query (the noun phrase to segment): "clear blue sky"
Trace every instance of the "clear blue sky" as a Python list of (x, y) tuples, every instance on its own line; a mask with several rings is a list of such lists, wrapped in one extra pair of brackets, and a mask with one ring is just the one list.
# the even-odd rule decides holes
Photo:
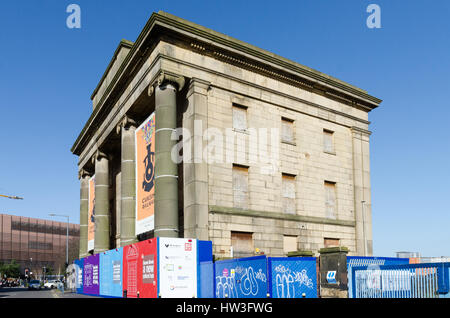
[[(0, 213), (45, 218), (52, 212), (69, 214), (72, 221), (79, 222), (79, 182), (77, 178), (77, 157), (71, 154), (70, 149), (91, 112), (90, 96), (107, 65), (119, 41), (123, 38), (134, 41), (153, 11), (163, 10), (265, 49), (360, 87), (384, 101), (371, 115), (371, 171), (374, 243), (374, 253), (379, 256), (392, 256), (399, 250), (417, 251), (427, 256), (450, 255), (450, 215), (449, 211), (450, 183), (449, 93), (450, 89), (450, 2), (445, 0), (424, 1), (401, 0), (344, 1), (340, 0), (320, 1), (132, 1), (56, 0), (30, 1), (1, 1), (0, 14), (0, 193), (23, 196), (26, 200), (20, 201), (0, 198)], [(71, 2), (81, 6), (81, 30), (66, 28), (66, 8)], [(381, 29), (367, 29), (366, 24), (366, 8), (371, 2), (381, 6)]]

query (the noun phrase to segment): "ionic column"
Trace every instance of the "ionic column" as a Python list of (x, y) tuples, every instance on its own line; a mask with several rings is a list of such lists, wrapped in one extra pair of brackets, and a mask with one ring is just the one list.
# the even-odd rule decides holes
[(125, 116), (124, 118), (117, 127), (117, 132), (121, 134), (121, 201), (120, 242), (121, 246), (129, 245), (138, 241), (135, 234), (136, 214), (136, 187), (135, 164), (135, 131), (137, 126), (135, 121)]
[(177, 111), (177, 89), (180, 90), (184, 87), (184, 77), (173, 76), (162, 73), (158, 79), (155, 91), (155, 119), (156, 123), (155, 140), (155, 208), (155, 226), (154, 233), (155, 237), (179, 237), (178, 210), (178, 180), (177, 163), (172, 160), (171, 155), (172, 148), (176, 145), (177, 141), (171, 139), (171, 135), (176, 127)]
[(371, 256), (373, 252), (372, 225), (371, 204), (370, 166), (369, 141), (370, 132), (359, 128), (353, 127), (352, 129), (353, 151), (353, 169), (354, 191), (354, 205), (356, 226), (355, 230), (356, 242), (356, 255), (367, 256)]
[(90, 175), (83, 169), (79, 172), (80, 186), (80, 229), (79, 258), (87, 257), (88, 253), (88, 207), (89, 185), (89, 181)]
[(109, 160), (108, 156), (100, 151), (97, 151), (93, 158), (95, 162), (95, 227), (94, 250), (94, 255), (110, 249), (110, 201), (109, 166)]

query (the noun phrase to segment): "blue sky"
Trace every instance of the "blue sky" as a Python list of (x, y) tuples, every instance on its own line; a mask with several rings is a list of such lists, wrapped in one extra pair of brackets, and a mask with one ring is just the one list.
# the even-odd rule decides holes
[[(312, 1), (160, 1), (30, 0), (26, 1), (2, 1), (0, 12), (0, 193), (23, 196), (26, 200), (20, 201), (0, 198), (0, 213), (47, 218), (49, 213), (69, 214), (72, 221), (79, 222), (79, 182), (77, 178), (77, 159), (69, 150), (92, 110), (89, 98), (121, 39), (135, 40), (153, 11), (163, 10), (265, 49), (360, 87), (384, 101), (379, 108), (370, 113), (371, 127), (371, 172), (374, 245), (374, 253), (379, 256), (393, 256), (396, 251), (417, 251), (426, 256), (450, 255), (449, 169), (450, 141), (448, 129), (450, 80), (450, 1), (418, 1), (355, 1), (330, 0)], [(81, 29), (67, 29), (66, 24), (66, 6), (76, 2), (81, 8)], [(371, 2), (381, 6), (381, 29), (369, 29), (366, 25), (366, 8)]]

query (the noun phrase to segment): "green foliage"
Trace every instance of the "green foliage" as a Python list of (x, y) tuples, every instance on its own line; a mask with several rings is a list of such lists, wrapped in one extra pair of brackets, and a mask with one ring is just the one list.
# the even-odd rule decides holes
[(0, 272), (2, 276), (2, 277), (13, 278), (19, 278), (20, 276), (20, 265), (15, 262), (17, 261), (13, 260), (8, 264), (0, 264)]
[(45, 275), (54, 275), (54, 269), (50, 266), (46, 266), (45, 269)]

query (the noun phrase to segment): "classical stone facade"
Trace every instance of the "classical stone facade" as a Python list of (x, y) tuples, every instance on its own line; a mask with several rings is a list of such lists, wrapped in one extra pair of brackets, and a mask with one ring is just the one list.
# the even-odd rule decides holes
[[(371, 215), (368, 113), (382, 102), (362, 90), (339, 80), (235, 39), (163, 12), (153, 14), (135, 42), (121, 41), (105, 73), (92, 96), (93, 112), (73, 146), (71, 151), (78, 156), (81, 185), (80, 224), (80, 256), (87, 256), (87, 189), (87, 177), (96, 173), (96, 212), (100, 216), (95, 231), (95, 253), (151, 236), (176, 236), (212, 240), (216, 258), (264, 253), (273, 256), (281, 256), (292, 250), (307, 250), (316, 253), (320, 248), (336, 245), (348, 246), (350, 255), (372, 255), (372, 219)], [(135, 202), (134, 131), (153, 111), (156, 115), (156, 156), (155, 231), (138, 237), (134, 234)], [(171, 151), (178, 142), (170, 136), (177, 127), (183, 127), (183, 155), (190, 154), (190, 159), (179, 163), (171, 159)], [(262, 143), (265, 137), (268, 141), (266, 149)]]

